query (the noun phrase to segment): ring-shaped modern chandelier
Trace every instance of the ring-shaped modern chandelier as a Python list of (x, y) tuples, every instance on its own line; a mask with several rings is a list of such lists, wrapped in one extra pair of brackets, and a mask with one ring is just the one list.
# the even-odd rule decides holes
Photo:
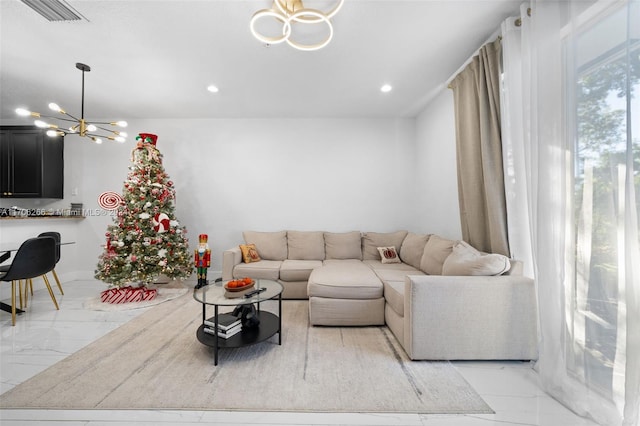
[(296, 12), (290, 16), (290, 21), (310, 23), (302, 20), (310, 17), (319, 19), (312, 23), (320, 23), (325, 22), (328, 28), (328, 33), (326, 38), (322, 42), (311, 45), (303, 45), (291, 39), (291, 37), (287, 37), (286, 41), (290, 46), (300, 50), (317, 50), (327, 45), (333, 37), (333, 27), (328, 17), (321, 12), (311, 9), (303, 9)]
[[(330, 42), (333, 37), (333, 28), (330, 19), (337, 14), (345, 0), (337, 0), (333, 8), (326, 12), (315, 9), (305, 8), (301, 0), (274, 0), (272, 8), (257, 11), (252, 17), (250, 21), (250, 29), (253, 35), (260, 41), (269, 45), (285, 42), (296, 49), (306, 51), (311, 51), (320, 49), (324, 47)], [(294, 38), (293, 24), (322, 24), (326, 24), (327, 30), (327, 36), (322, 40), (316, 43), (310, 44), (304, 44), (292, 39)], [(259, 32), (256, 28), (257, 22), (264, 18), (275, 19), (282, 23), (282, 34), (274, 35), (265, 35)]]

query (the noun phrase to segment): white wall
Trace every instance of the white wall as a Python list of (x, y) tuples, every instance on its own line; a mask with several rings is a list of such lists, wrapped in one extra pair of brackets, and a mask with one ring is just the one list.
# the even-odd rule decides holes
[[(97, 198), (104, 191), (122, 192), (122, 185), (127, 176), (135, 134), (142, 132), (158, 134), (158, 147), (163, 154), (165, 169), (175, 184), (177, 197), (177, 218), (188, 228), (191, 247), (197, 246), (197, 234), (208, 233), (213, 255), (211, 273), (221, 270), (221, 251), (241, 243), (241, 232), (246, 229), (271, 231), (283, 229), (341, 231), (353, 230), (387, 232), (402, 229), (426, 233), (436, 233), (449, 238), (460, 238), (455, 152), (455, 137), (452, 95), (446, 89), (415, 119), (205, 119), (183, 120), (129, 120), (129, 140), (125, 145), (107, 141), (99, 146), (79, 137), (67, 137), (65, 141), (65, 200), (20, 200), (25, 207), (68, 206), (70, 202), (82, 202), (88, 211), (98, 208)], [(92, 277), (107, 226), (112, 222), (111, 216), (97, 215), (78, 221), (62, 222), (51, 219), (0, 222), (3, 241), (23, 239), (48, 228), (78, 241), (74, 248), (66, 247), (67, 257), (60, 267), (69, 277)], [(73, 188), (78, 188), (79, 195), (70, 195)]]
[(461, 232), (458, 200), (455, 122), (453, 96), (451, 90), (443, 89), (429, 104), (416, 120), (416, 174), (414, 178), (416, 183), (415, 206), (416, 215), (414, 228), (416, 232), (433, 233), (452, 239), (461, 239)]
[[(191, 247), (197, 246), (197, 234), (208, 233), (213, 256), (211, 271), (221, 271), (221, 254), (223, 250), (241, 243), (241, 232), (246, 229), (269, 231), (286, 229), (340, 231), (354, 230), (383, 232), (412, 228), (414, 171), (415, 123), (414, 119), (202, 119), (198, 120), (129, 120), (129, 135), (145, 132), (158, 134), (158, 147), (164, 156), (164, 168), (175, 184), (177, 201), (176, 216), (188, 229)], [(122, 192), (122, 185), (127, 175), (134, 137), (125, 144), (105, 143), (99, 146), (87, 142), (64, 159), (67, 167), (82, 168), (84, 178), (80, 193), (85, 209), (98, 208), (97, 197), (104, 191)], [(87, 217), (80, 223), (78, 263), (87, 275), (93, 272), (110, 216)]]

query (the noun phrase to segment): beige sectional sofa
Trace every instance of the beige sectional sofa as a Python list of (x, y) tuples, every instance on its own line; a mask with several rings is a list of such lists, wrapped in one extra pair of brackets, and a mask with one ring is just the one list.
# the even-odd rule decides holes
[[(254, 244), (261, 259), (256, 262), (244, 263), (239, 246), (223, 252), (223, 281), (247, 276), (278, 281), (284, 286), (283, 298), (309, 300), (310, 324), (328, 326), (377, 326), (386, 324), (411, 358), (415, 360), (515, 359), (528, 360), (537, 358), (537, 307), (533, 280), (522, 276), (522, 265), (503, 256), (481, 253), (463, 242), (450, 240), (434, 235), (399, 231), (387, 233), (353, 231), (338, 233), (315, 231), (290, 231), (268, 232), (244, 231), (243, 236), (246, 244)], [(389, 253), (381, 248), (395, 248)]]

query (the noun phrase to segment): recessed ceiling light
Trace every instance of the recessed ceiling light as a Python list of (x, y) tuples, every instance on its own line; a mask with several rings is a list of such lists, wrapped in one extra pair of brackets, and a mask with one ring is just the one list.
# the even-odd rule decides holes
[(207, 88), (207, 90), (213, 93), (215, 93), (219, 92), (219, 90), (217, 86), (213, 85), (209, 85)]
[(384, 84), (380, 89), (381, 92), (386, 93), (390, 92), (392, 90), (392, 86), (388, 84)]

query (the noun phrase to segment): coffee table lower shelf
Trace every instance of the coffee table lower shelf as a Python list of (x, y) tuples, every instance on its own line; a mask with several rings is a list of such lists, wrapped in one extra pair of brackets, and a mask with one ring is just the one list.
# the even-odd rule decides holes
[[(217, 349), (226, 348), (235, 348), (247, 346), (265, 341), (276, 334), (280, 332), (280, 324), (279, 317), (271, 312), (261, 311), (259, 314), (260, 323), (259, 327), (252, 329), (244, 329), (238, 333), (226, 339), (217, 337)], [(205, 332), (203, 323), (198, 329), (196, 335), (198, 340), (205, 345), (216, 348), (216, 336)]]

